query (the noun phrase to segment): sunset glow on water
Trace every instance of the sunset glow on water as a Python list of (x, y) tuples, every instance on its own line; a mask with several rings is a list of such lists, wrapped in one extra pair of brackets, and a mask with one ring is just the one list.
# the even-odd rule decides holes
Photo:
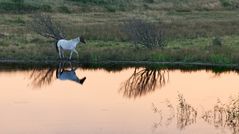
[[(131, 68), (116, 72), (108, 72), (102, 69), (94, 70), (89, 70), (78, 68), (75, 72), (78, 78), (87, 77), (83, 84), (68, 80), (60, 80), (56, 78), (56, 72), (54, 69), (48, 79), (40, 83), (47, 69), (33, 72), (33, 70), (23, 71), (1, 71), (0, 76), (1, 85), (0, 92), (0, 118), (1, 134), (26, 134), (30, 133), (43, 134), (76, 134), (80, 133), (89, 134), (129, 134), (180, 133), (186, 134), (197, 133), (211, 134), (239, 132), (237, 126), (228, 125), (227, 119), (222, 118), (222, 122), (218, 122), (218, 117), (208, 117), (213, 114), (209, 112), (215, 111), (215, 106), (222, 104), (230, 104), (232, 98), (237, 99), (239, 91), (239, 74), (232, 72), (223, 73), (219, 75), (209, 71), (183, 72), (179, 70), (162, 70), (150, 71), (143, 68), (135, 69)], [(146, 78), (141, 78), (145, 73), (150, 80), (141, 88), (136, 84), (142, 84)], [(136, 79), (142, 80), (137, 83)], [(208, 111), (208, 116), (205, 115)]]

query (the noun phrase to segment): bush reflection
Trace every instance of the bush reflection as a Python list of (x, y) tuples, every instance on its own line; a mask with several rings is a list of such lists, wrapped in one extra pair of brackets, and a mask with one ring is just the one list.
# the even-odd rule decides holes
[(135, 98), (140, 97), (154, 91), (157, 87), (159, 88), (165, 85), (169, 80), (169, 74), (168, 70), (152, 69), (145, 68), (141, 69), (135, 68), (134, 72), (133, 73), (124, 83), (120, 90), (123, 94), (125, 97), (131, 98)]

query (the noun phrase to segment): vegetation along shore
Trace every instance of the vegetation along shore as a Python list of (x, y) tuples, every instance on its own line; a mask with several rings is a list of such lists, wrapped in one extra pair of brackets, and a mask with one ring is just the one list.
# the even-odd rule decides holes
[(163, 0), (53, 0), (0, 0), (0, 60), (35, 60), (39, 61), (50, 60), (58, 60), (58, 55), (55, 46), (55, 41), (49, 38), (42, 37), (36, 33), (30, 28), (30, 24), (34, 15), (39, 13), (43, 13), (50, 16), (63, 27), (67, 39), (71, 39), (80, 36), (84, 36), (88, 44), (76, 46), (79, 53), (79, 59), (74, 54), (72, 59), (82, 62), (96, 62), (119, 61), (134, 61), (139, 62), (143, 61), (158, 62), (172, 62), (226, 64), (237, 64), (239, 60), (239, 4), (238, 0), (184, 0), (185, 1), (171, 0), (167, 1)]

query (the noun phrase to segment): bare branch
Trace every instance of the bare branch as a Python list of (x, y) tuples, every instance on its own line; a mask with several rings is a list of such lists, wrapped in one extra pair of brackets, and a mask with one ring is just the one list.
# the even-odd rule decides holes
[(146, 22), (142, 20), (133, 18), (126, 21), (123, 26), (123, 31), (127, 34), (129, 38), (135, 45), (135, 47), (140, 44), (146, 47), (151, 49), (157, 47), (163, 47), (166, 45), (162, 29), (161, 29), (155, 25), (156, 24)]
[(46, 14), (35, 14), (32, 18), (32, 22), (30, 24), (30, 28), (34, 31), (40, 35), (44, 37), (51, 38), (56, 39), (54, 40), (58, 40), (64, 38), (65, 38), (65, 37), (62, 26), (58, 23), (52, 19), (52, 17)]

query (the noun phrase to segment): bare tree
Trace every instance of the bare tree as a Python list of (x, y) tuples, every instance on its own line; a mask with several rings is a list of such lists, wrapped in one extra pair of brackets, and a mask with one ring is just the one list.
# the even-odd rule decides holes
[(58, 23), (59, 22), (54, 21), (52, 17), (46, 14), (36, 14), (32, 16), (32, 22), (30, 24), (30, 28), (37, 33), (42, 36), (49, 38), (49, 37), (54, 39), (57, 40), (64, 38), (65, 38), (65, 37), (62, 26)]
[(129, 98), (135, 97), (133, 98), (139, 97), (155, 90), (158, 84), (161, 87), (165, 85), (168, 80), (167, 77), (170, 77), (167, 75), (166, 77), (167, 70), (163, 70), (149, 69), (145, 68), (138, 71), (136, 68), (134, 72), (131, 76), (124, 84), (121, 88), (120, 91), (123, 91), (124, 96), (125, 96)]
[(138, 19), (133, 18), (126, 21), (123, 26), (123, 31), (127, 34), (129, 39), (135, 44), (135, 47), (140, 44), (146, 47), (151, 49), (154, 48), (159, 47), (161, 48), (165, 46), (166, 44), (164, 37), (163, 30), (156, 26), (155, 24), (151, 23)]

